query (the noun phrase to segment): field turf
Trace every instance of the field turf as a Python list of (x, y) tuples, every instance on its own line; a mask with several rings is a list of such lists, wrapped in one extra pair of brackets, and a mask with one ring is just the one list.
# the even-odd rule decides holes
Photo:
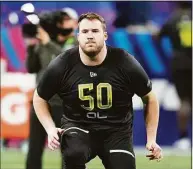
[[(191, 156), (190, 154), (186, 154), (179, 152), (170, 152), (165, 154), (164, 159), (160, 162), (153, 161), (149, 161), (145, 156), (145, 152), (140, 153), (140, 151), (138, 152), (137, 150), (136, 155), (136, 161), (137, 169), (191, 169)], [(26, 155), (21, 152), (21, 151), (14, 149), (9, 149), (7, 150), (1, 151), (1, 169), (24, 169), (24, 166)], [(60, 162), (61, 158), (60, 157), (60, 153), (57, 151), (51, 152), (53, 151), (47, 150), (46, 150), (43, 157), (43, 169), (60, 169)], [(100, 159), (96, 158), (87, 164), (88, 169), (104, 169), (104, 168), (101, 163)]]

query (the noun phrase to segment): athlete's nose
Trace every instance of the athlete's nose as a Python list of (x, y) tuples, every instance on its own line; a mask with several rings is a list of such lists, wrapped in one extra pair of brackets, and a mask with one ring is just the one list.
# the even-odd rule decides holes
[(90, 30), (87, 35), (88, 40), (89, 39), (93, 39), (94, 37), (93, 38), (93, 34)]

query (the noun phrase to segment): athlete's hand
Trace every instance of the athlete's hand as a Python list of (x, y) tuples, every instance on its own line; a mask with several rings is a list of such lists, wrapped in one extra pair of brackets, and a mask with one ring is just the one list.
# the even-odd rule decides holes
[(147, 142), (146, 146), (147, 150), (151, 153), (145, 156), (149, 158), (149, 160), (157, 160), (159, 162), (163, 157), (162, 150), (160, 146), (155, 142)]
[(53, 128), (51, 129), (47, 132), (48, 134), (48, 147), (52, 150), (53, 150), (57, 149), (60, 145), (59, 138), (59, 134), (58, 136), (59, 132), (61, 134), (64, 130), (65, 129), (57, 128)]

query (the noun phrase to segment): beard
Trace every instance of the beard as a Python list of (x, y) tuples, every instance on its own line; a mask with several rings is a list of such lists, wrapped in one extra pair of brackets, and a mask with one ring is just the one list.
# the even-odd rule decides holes
[(97, 56), (99, 52), (100, 54), (101, 49), (103, 48), (104, 44), (100, 45), (98, 45), (95, 43), (92, 47), (88, 47), (86, 46), (90, 44), (83, 45), (85, 46), (80, 45), (80, 46), (82, 50), (88, 57), (92, 59), (95, 58), (96, 54)]

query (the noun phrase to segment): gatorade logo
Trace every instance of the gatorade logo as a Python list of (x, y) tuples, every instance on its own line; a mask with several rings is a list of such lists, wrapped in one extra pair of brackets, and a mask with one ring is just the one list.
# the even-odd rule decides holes
[(32, 98), (33, 93), (33, 89), (31, 89), (27, 91), (21, 91), (19, 87), (1, 87), (1, 136), (3, 138), (10, 138), (15, 137), (24, 139), (28, 137), (29, 133), (29, 116), (31, 103), (30, 102)]
[(14, 125), (24, 124), (28, 119), (28, 99), (26, 94), (22, 93), (11, 93), (3, 97), (3, 99), (1, 101), (1, 119), (7, 123)]

